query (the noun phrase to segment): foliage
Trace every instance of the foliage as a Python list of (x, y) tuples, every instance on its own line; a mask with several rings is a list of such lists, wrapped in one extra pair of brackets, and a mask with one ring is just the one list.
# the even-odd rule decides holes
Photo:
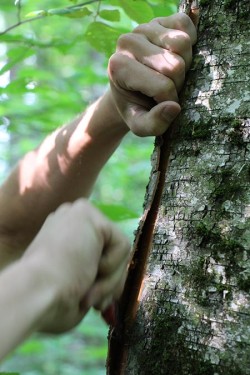
[[(175, 11), (177, 0), (96, 0), (83, 2), (79, 0), (10, 0), (1, 0), (0, 19), (0, 175), (0, 182), (4, 179), (9, 168), (25, 153), (36, 146), (46, 135), (61, 124), (70, 120), (85, 108), (89, 103), (104, 92), (108, 83), (106, 69), (108, 58), (115, 50), (116, 41), (120, 34), (131, 31), (138, 23), (146, 22), (157, 16), (169, 15)], [(35, 336), (29, 340), (1, 367), (0, 371), (17, 371), (30, 375), (47, 374), (103, 374), (106, 354), (106, 341), (107, 329), (96, 314), (91, 313), (73, 333), (54, 339)], [(133, 230), (140, 216), (144, 192), (150, 168), (149, 156), (152, 149), (152, 139), (138, 139), (131, 135), (124, 141), (101, 175), (93, 197), (95, 204), (112, 219), (118, 221), (121, 228), (132, 237)]]
[[(3, 75), (0, 91), (0, 115), (4, 126), (8, 125), (8, 130), (24, 136), (28, 134), (40, 132), (42, 137), (61, 123), (69, 120), (100, 92), (100, 85), (107, 84), (106, 68), (108, 58), (114, 51), (117, 38), (122, 33), (128, 32), (135, 26), (136, 22), (146, 22), (159, 13), (159, 8), (165, 7), (163, 14), (169, 14), (173, 9), (173, 2), (161, 1), (126, 1), (122, 0), (98, 1), (87, 1), (80, 6), (79, 1), (75, 1), (73, 6), (67, 7), (68, 1), (50, 0), (36, 1), (35, 10), (33, 1), (16, 1), (16, 6), (8, 0), (1, 2), (2, 25), (0, 59), (1, 66), (0, 75)], [(23, 152), (32, 147), (34, 142), (24, 143), (20, 142), (19, 146)], [(81, 18), (70, 18), (77, 13)], [(7, 33), (3, 30), (12, 28)]]

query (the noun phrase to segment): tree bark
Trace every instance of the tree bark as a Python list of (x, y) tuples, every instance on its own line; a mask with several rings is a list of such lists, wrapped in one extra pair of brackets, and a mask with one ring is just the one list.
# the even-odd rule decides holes
[(109, 374), (150, 375), (166, 374), (173, 375), (244, 375), (250, 374), (250, 212), (250, 132), (249, 105), (250, 98), (249, 85), (250, 78), (249, 65), (249, 0), (202, 0), (201, 5), (201, 17), (193, 64), (188, 76), (181, 100), (183, 110), (174, 126), (162, 138), (157, 138), (152, 160), (152, 171), (145, 199), (145, 211), (135, 238), (135, 253), (122, 299), (119, 306), (118, 323), (110, 332), (107, 368)]

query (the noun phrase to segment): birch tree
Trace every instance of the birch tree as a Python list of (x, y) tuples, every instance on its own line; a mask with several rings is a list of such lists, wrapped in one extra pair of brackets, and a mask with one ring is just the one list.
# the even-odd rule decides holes
[(182, 113), (171, 129), (162, 137), (156, 139), (155, 148), (152, 158), (152, 171), (146, 193), (144, 213), (135, 238), (134, 255), (124, 293), (120, 303), (117, 325), (111, 330), (109, 342), (110, 346), (107, 366), (109, 374), (150, 375), (166, 374), (173, 375), (250, 375), (250, 316), (249, 312), (250, 296), (250, 177), (249, 62), (249, 24), (250, 4), (248, 0), (202, 0), (201, 5), (201, 16), (198, 33), (198, 41), (194, 53), (194, 60), (181, 96)]

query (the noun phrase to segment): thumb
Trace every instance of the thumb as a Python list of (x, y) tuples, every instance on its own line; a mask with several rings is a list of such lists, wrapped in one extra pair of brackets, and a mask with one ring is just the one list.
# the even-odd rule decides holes
[(142, 137), (147, 136), (157, 136), (163, 134), (178, 115), (180, 113), (181, 109), (180, 105), (173, 101), (166, 101), (168, 102), (163, 102), (154, 106), (151, 110), (145, 109), (145, 107), (135, 104), (130, 107), (130, 113), (128, 116), (128, 125), (133, 133), (137, 135)]

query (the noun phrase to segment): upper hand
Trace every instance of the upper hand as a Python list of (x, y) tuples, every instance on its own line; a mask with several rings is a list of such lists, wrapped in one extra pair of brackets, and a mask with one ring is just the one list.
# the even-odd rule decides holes
[(132, 132), (140, 136), (159, 135), (163, 133), (179, 113), (178, 94), (182, 87), (185, 79), (185, 74), (192, 62), (192, 46), (196, 41), (197, 36), (195, 26), (187, 15), (179, 13), (172, 16), (157, 18), (146, 24), (139, 25), (133, 32), (121, 36), (118, 41), (116, 53), (111, 56), (108, 69), (112, 96), (115, 105), (124, 122)]

